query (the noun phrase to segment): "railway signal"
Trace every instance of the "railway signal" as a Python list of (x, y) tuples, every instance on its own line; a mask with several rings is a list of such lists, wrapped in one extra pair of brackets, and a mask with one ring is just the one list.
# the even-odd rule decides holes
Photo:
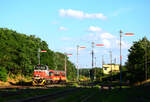
[(77, 83), (79, 80), (79, 62), (78, 61), (79, 49), (83, 49), (87, 47), (80, 47), (78, 44), (77, 46)]
[(66, 54), (69, 55), (73, 55), (71, 54)]
[(38, 63), (40, 66), (40, 52), (47, 52), (47, 50), (41, 50), (39, 47), (38, 50), (38, 56), (37, 54), (38, 59)]
[[(94, 62), (93, 63), (94, 51), (93, 51), (94, 45), (95, 45), (94, 42), (92, 42), (92, 66)], [(103, 47), (104, 46), (104, 44), (96, 44), (97, 47)], [(94, 79), (96, 79), (96, 75), (95, 74), (96, 74), (96, 70), (94, 71)], [(95, 63), (96, 63), (96, 59), (95, 59)], [(96, 67), (96, 64), (95, 64), (95, 67)], [(93, 66), (92, 67), (93, 68)], [(96, 57), (95, 58), (96, 58)]]
[(69, 55), (73, 55), (70, 53), (63, 53), (65, 54), (65, 58), (64, 61), (65, 59), (65, 64), (64, 65), (65, 69), (63, 70), (65, 70), (66, 82), (67, 80), (67, 61), (66, 56)]
[(130, 35), (128, 36), (132, 35), (131, 36), (135, 34), (133, 33), (125, 33), (125, 35)]
[[(120, 31), (120, 88), (122, 88), (122, 53), (121, 49), (122, 51), (122, 46), (121, 41), (122, 43), (121, 39), (122, 41), (122, 35), (123, 33), (121, 29)], [(134, 35), (134, 33), (126, 33), (123, 35), (130, 36)]]
[(41, 50), (41, 52), (48, 52), (45, 50)]
[(95, 45), (99, 47), (100, 45), (100, 47), (105, 45), (103, 44), (97, 44)]
[(80, 49), (83, 49), (87, 47), (85, 47), (80, 47)]

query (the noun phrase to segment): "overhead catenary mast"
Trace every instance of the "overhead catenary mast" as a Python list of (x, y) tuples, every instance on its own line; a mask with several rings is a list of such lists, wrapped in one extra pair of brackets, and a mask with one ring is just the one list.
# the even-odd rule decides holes
[(79, 68), (78, 57), (79, 53), (78, 55), (79, 45), (77, 45), (77, 83), (79, 80)]
[(121, 47), (122, 44), (122, 40), (121, 42), (122, 38), (122, 33), (123, 33), (120, 29), (120, 88), (122, 88), (122, 54), (121, 50), (122, 46)]
[(111, 82), (112, 80), (112, 51), (110, 49), (110, 59), (111, 71)]
[[(92, 57), (92, 70), (94, 67), (94, 44), (96, 43), (92, 42), (92, 53), (91, 51)], [(94, 73), (93, 71), (92, 80), (95, 79), (95, 72)]]
[(94, 42), (92, 42), (92, 68), (94, 68)]
[(64, 65), (65, 69), (64, 68), (65, 72), (66, 79), (67, 81), (67, 67), (66, 69), (67, 66), (66, 61), (67, 63), (66, 59), (66, 55), (68, 54), (64, 53), (65, 58), (64, 59), (64, 63), (65, 61)]
[(38, 63), (40, 66), (40, 54), (41, 50), (42, 49), (38, 48), (38, 57), (37, 55), (38, 59)]
[(39, 66), (40, 64), (40, 53), (43, 52), (48, 52), (45, 50), (41, 50), (39, 47), (38, 49), (38, 55), (37, 53), (38, 61)]

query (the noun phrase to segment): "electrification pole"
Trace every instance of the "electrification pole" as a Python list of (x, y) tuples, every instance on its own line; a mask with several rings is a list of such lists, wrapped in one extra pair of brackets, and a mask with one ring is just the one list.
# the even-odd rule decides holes
[(79, 68), (78, 57), (79, 53), (78, 55), (79, 45), (77, 45), (77, 83), (79, 80)]
[(38, 59), (38, 63), (40, 66), (40, 54), (41, 50), (42, 49), (38, 48), (38, 57), (37, 55)]
[(122, 44), (121, 42), (122, 38), (121, 40), (122, 36), (122, 32), (123, 33), (120, 29), (120, 90), (122, 87), (122, 59), (121, 46)]
[(95, 76), (95, 80), (96, 78), (96, 73), (97, 75), (96, 66), (96, 56), (95, 58), (95, 72), (94, 70)]
[(64, 53), (65, 58), (64, 59), (64, 67), (66, 79), (67, 81), (67, 55), (71, 55), (73, 54)]
[(102, 67), (103, 69), (104, 61), (104, 56), (102, 54)]
[[(93, 52), (94, 48), (94, 44), (96, 43), (92, 42), (92, 70), (94, 67), (94, 50)], [(92, 80), (95, 79), (95, 73), (93, 73)]]
[(111, 70), (111, 82), (112, 80), (112, 51), (110, 49), (110, 58)]
[(102, 77), (103, 75), (103, 65), (105, 64), (104, 60), (104, 56), (102, 54)]
[(116, 58), (114, 58), (114, 63), (116, 66)]
[(95, 68), (96, 66), (96, 56), (95, 58)]
[(65, 64), (64, 62), (65, 71), (66, 81), (67, 79), (67, 70), (66, 66), (67, 68), (66, 59), (66, 55), (68, 54), (64, 53), (65, 59), (64, 60)]

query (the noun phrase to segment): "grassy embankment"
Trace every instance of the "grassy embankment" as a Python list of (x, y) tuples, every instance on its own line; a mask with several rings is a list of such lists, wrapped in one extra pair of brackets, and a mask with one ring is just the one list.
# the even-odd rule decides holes
[(20, 85), (24, 83), (31, 83), (32, 79), (31, 77), (25, 77), (21, 75), (12, 75), (7, 77), (7, 81), (6, 82), (0, 81), (0, 86), (4, 86), (15, 85), (19, 85), (20, 83)]

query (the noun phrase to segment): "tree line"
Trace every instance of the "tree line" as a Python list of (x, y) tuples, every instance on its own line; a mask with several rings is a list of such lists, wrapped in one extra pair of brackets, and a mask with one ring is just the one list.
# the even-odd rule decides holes
[[(125, 64), (125, 65), (122, 66), (122, 79), (124, 82), (128, 81), (132, 84), (133, 84), (137, 82), (141, 82), (150, 78), (150, 41), (145, 37), (143, 37), (143, 38), (137, 41), (133, 42), (133, 44), (129, 49), (128, 59)], [(116, 74), (112, 75), (114, 76), (108, 75), (109, 76), (105, 78), (108, 79), (120, 80), (120, 73), (118, 73)]]
[(13, 75), (20, 75), (20, 74), (24, 76), (32, 76), (33, 74), (33, 70), (34, 66), (38, 64), (38, 59), (37, 57), (38, 49), (45, 50), (48, 52), (44, 53), (40, 53), (41, 59), (41, 64), (46, 65), (48, 65), (50, 69), (63, 70), (64, 70), (64, 61), (65, 55), (67, 59), (67, 70), (68, 79), (73, 79), (76, 75), (76, 70), (75, 66), (72, 62), (68, 60), (68, 58), (65, 54), (59, 52), (55, 52), (49, 49), (47, 43), (34, 35), (28, 35), (16, 32), (16, 31), (5, 28), (0, 28), (0, 80), (5, 81), (7, 81), (7, 77)]
[[(143, 38), (137, 41), (133, 42), (133, 44), (129, 49), (128, 59), (125, 64), (125, 65), (122, 66), (122, 80), (125, 82), (129, 81), (132, 84), (137, 82), (141, 82), (150, 78), (150, 41), (145, 37), (143, 37)], [(110, 79), (107, 81), (114, 80), (118, 80), (119, 82), (120, 78), (120, 73), (118, 73), (107, 75), (103, 74), (102, 69), (98, 68), (95, 72), (96, 68), (94, 69), (82, 69), (80, 70), (80, 74), (85, 76), (87, 77), (91, 76), (92, 77), (93, 75), (97, 77), (98, 78), (100, 77), (105, 80), (108, 79)]]

